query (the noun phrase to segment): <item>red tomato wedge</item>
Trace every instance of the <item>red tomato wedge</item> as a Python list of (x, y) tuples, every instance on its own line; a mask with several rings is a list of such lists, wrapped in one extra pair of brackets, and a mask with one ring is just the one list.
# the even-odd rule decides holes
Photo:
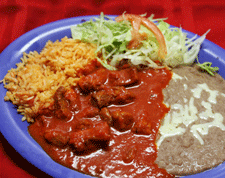
[(114, 19), (118, 22), (125, 20), (127, 20), (131, 22), (133, 29), (132, 35), (132, 39), (128, 45), (128, 48), (131, 49), (135, 49), (139, 47), (141, 43), (141, 40), (143, 40), (144, 36), (139, 33), (140, 26), (142, 25), (149, 29), (155, 36), (159, 44), (159, 49), (158, 54), (161, 59), (165, 59), (165, 57), (167, 54), (167, 49), (164, 36), (157, 26), (157, 25), (153, 23), (153, 22), (146, 18), (138, 15), (130, 14), (124, 14), (119, 16)]

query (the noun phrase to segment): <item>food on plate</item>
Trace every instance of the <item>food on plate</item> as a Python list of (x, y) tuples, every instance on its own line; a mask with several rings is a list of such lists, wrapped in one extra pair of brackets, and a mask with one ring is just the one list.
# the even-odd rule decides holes
[(119, 22), (126, 20), (131, 21), (132, 28), (131, 35), (132, 39), (130, 41), (127, 46), (128, 49), (136, 49), (143, 45), (142, 44), (141, 40), (142, 41), (146, 38), (148, 38), (147, 34), (143, 33), (144, 34), (139, 33), (139, 30), (141, 26), (142, 25), (151, 31), (155, 37), (159, 45), (158, 54), (158, 55), (161, 60), (165, 59), (165, 57), (167, 54), (167, 50), (164, 36), (163, 35), (159, 28), (157, 27), (155, 23), (143, 17), (137, 15), (131, 14), (124, 14), (116, 18), (116, 21)]
[[(224, 80), (215, 73), (219, 68), (212, 67), (210, 62), (193, 64), (207, 33), (200, 37), (194, 36), (190, 40), (180, 28), (172, 27), (161, 19), (147, 18), (143, 15), (123, 14), (114, 20), (102, 14), (99, 17), (71, 27), (72, 38), (65, 37), (59, 41), (47, 42), (41, 53), (35, 52), (25, 53), (21, 63), (17, 63), (17, 68), (9, 70), (2, 82), (7, 90), (5, 100), (9, 101), (18, 106), (18, 110), (23, 116), (23, 120), (30, 122), (28, 129), (29, 133), (42, 147), (51, 158), (63, 165), (89, 175), (100, 177), (173, 177), (180, 175), (192, 174), (212, 167), (221, 163), (224, 159), (218, 159), (211, 165), (200, 164), (200, 169), (190, 168), (192, 164), (191, 158), (182, 156), (193, 152), (193, 147), (200, 147), (210, 153), (214, 151), (212, 155), (200, 160), (208, 162), (213, 155), (222, 154), (223, 142), (217, 145), (222, 147), (215, 152), (212, 148), (208, 149), (212, 143), (207, 142), (207, 138), (213, 135), (220, 138), (224, 130), (223, 119), (225, 114), (214, 105), (217, 100), (217, 95), (221, 95), (218, 104), (223, 102), (223, 91), (218, 84), (224, 85)], [(201, 93), (211, 100), (201, 101)], [(178, 111), (176, 117), (172, 117), (177, 110), (183, 108), (184, 113)], [(167, 150), (168, 147), (178, 148), (177, 154), (173, 149)], [(210, 97), (203, 92), (210, 92)], [(184, 93), (189, 91), (189, 97)], [(202, 156), (198, 155), (195, 160)], [(211, 84), (212, 79), (215, 83)]]
[[(206, 36), (207, 32), (197, 39), (197, 35), (191, 38), (187, 38), (187, 34), (183, 32), (181, 28), (172, 27), (161, 19), (153, 19), (154, 15), (150, 16), (148, 19), (143, 17), (137, 17), (136, 15), (126, 14), (117, 17), (118, 23), (108, 17), (102, 14), (99, 18), (82, 23), (72, 27), (71, 28), (73, 38), (92, 43), (97, 45), (96, 54), (97, 59), (102, 63), (102, 65), (111, 70), (115, 70), (115, 66), (123, 59), (128, 59), (131, 64), (136, 65), (146, 65), (153, 68), (160, 68), (156, 61), (160, 61), (165, 66), (174, 67), (180, 65), (189, 65), (194, 62), (200, 49), (200, 47)], [(129, 43), (139, 40), (140, 44), (135, 48), (129, 48)], [(156, 28), (151, 27), (153, 21), (158, 26)], [(138, 29), (139, 28), (139, 35), (135, 33)], [(131, 27), (135, 24), (135, 30)], [(161, 38), (163, 34), (164, 39)], [(125, 19), (122, 22), (121, 19)], [(161, 33), (157, 30), (161, 30)]]
[(18, 106), (18, 112), (24, 115), (23, 120), (27, 120), (29, 122), (33, 122), (33, 117), (41, 108), (45, 108), (50, 106), (53, 101), (53, 96), (55, 92), (59, 86), (63, 86), (67, 88), (76, 85), (76, 83), (79, 79), (76, 72), (80, 68), (82, 68), (88, 63), (95, 58), (96, 45), (92, 44), (88, 44), (66, 37), (58, 41), (54, 42), (48, 41), (43, 50), (39, 54), (37, 51), (31, 52), (28, 54), (24, 53), (22, 60), (22, 62), (17, 64), (17, 68), (10, 70), (5, 76), (3, 81), (7, 90), (5, 98), (6, 101), (12, 101), (12, 103)]
[(156, 162), (159, 166), (166, 169), (170, 174), (181, 175), (194, 174), (216, 166), (217, 165), (222, 163), (225, 159), (224, 149), (225, 145), (225, 123), (224, 119), (225, 115), (225, 111), (222, 104), (225, 103), (225, 82), (223, 78), (217, 74), (212, 76), (200, 71), (198, 66), (183, 66), (173, 70), (174, 76), (167, 88), (164, 91), (164, 101), (171, 109), (164, 119), (159, 131), (160, 135), (157, 141), (158, 151), (158, 156)]
[(134, 175), (142, 177), (154, 176), (155, 177), (163, 177), (174, 177), (168, 174), (164, 169), (159, 168), (154, 162), (157, 156), (155, 141), (162, 117), (170, 110), (163, 103), (162, 89), (166, 87), (171, 78), (171, 71), (164, 68), (156, 70), (152, 69), (140, 69), (124, 64), (121, 69), (115, 71), (111, 71), (102, 67), (97, 61), (93, 61), (85, 69), (78, 72), (82, 75), (76, 86), (68, 90), (63, 87), (59, 87), (54, 96), (54, 101), (51, 107), (39, 111), (35, 118), (35, 122), (29, 126), (28, 130), (31, 135), (53, 159), (65, 166), (72, 168), (84, 173), (99, 177), (121, 177), (126, 176), (131, 177)]

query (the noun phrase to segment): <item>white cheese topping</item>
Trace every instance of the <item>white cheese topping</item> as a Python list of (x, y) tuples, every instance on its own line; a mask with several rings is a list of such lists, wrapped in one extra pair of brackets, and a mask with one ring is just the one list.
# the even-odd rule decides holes
[(184, 78), (175, 73), (172, 74), (172, 78), (174, 81), (178, 80), (182, 80)]
[[(184, 134), (188, 126), (191, 124), (190, 130), (193, 135), (201, 144), (205, 144), (201, 136), (202, 135), (207, 135), (210, 127), (216, 126), (222, 130), (225, 130), (225, 126), (223, 124), (223, 116), (219, 113), (215, 113), (212, 108), (212, 105), (215, 105), (217, 103), (217, 99), (216, 99), (218, 95), (225, 96), (225, 94), (219, 92), (215, 90), (210, 90), (207, 84), (203, 83), (204, 84), (197, 84), (196, 88), (190, 89), (188, 88), (187, 84), (183, 84), (184, 88), (184, 92), (187, 90), (191, 91), (194, 95), (189, 99), (184, 97), (184, 105), (176, 103), (171, 105), (171, 111), (165, 116), (164, 121), (159, 130), (160, 136), (159, 140), (157, 142), (157, 146), (159, 147), (165, 138), (177, 135), (181, 135)], [(195, 103), (196, 99), (199, 99), (203, 90), (209, 94), (207, 101), (203, 101), (200, 103), (205, 109), (204, 111), (199, 113), (197, 108), (194, 103)], [(186, 79), (185, 77), (183, 78), (176, 74), (172, 78), (175, 82), (179, 79)], [(194, 122), (199, 119), (202, 119), (206, 121), (202, 124), (194, 124)], [(214, 121), (208, 121), (209, 118)]]
[(225, 126), (223, 124), (223, 116), (219, 113), (215, 113), (213, 112), (211, 103), (203, 101), (201, 102), (202, 106), (204, 106), (206, 110), (199, 114), (199, 118), (207, 120), (209, 118), (213, 118), (213, 120), (212, 122), (208, 122), (203, 124), (198, 124), (191, 126), (191, 131), (193, 134), (199, 141), (203, 146), (204, 142), (200, 135), (207, 135), (210, 127), (215, 126), (221, 129), (221, 130), (225, 130)]
[(197, 88), (191, 90), (193, 93), (194, 97), (199, 98), (201, 97), (201, 92), (204, 90), (210, 94), (209, 98), (208, 99), (209, 102), (216, 104), (216, 98), (218, 94), (218, 91), (215, 90), (211, 90), (207, 87), (209, 86), (205, 83), (201, 84), (199, 84), (198, 83)]
[(187, 90), (188, 87), (187, 84), (183, 84), (184, 88), (184, 90)]

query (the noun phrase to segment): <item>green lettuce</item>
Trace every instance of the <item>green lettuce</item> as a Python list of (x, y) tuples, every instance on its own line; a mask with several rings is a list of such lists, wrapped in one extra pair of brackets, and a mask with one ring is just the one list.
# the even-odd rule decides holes
[[(128, 49), (127, 45), (132, 38), (131, 32), (132, 28), (131, 23), (128, 21), (117, 22), (102, 13), (99, 17), (91, 19), (92, 20), (71, 27), (72, 37), (74, 39), (76, 39), (90, 43), (95, 43), (97, 46), (96, 57), (102, 65), (111, 70), (116, 70), (116, 66), (120, 61), (124, 59), (128, 59), (133, 65), (138, 65), (142, 64), (151, 67), (155, 68), (160, 67), (154, 62), (159, 60), (158, 55), (159, 46), (157, 41), (154, 35), (150, 30), (143, 26), (140, 27), (140, 33), (145, 33), (149, 36), (147, 39), (142, 41), (142, 46), (137, 49)], [(153, 15), (148, 18), (155, 23), (161, 31), (164, 36), (166, 42), (167, 50), (167, 54), (163, 62), (166, 66), (174, 67), (178, 65), (186, 64), (192, 64), (195, 60), (198, 54), (201, 45), (206, 36), (207, 32), (199, 38), (197, 35), (190, 39), (187, 38), (187, 34), (183, 32), (181, 28), (172, 27), (162, 19), (154, 19)]]

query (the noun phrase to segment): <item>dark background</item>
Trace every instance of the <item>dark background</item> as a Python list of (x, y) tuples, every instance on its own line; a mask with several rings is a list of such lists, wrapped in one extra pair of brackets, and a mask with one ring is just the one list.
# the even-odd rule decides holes
[[(58, 20), (72, 17), (88, 15), (98, 15), (102, 12), (109, 15), (119, 15), (126, 11), (127, 13), (140, 14), (148, 13), (147, 15), (155, 14), (155, 18), (168, 17), (167, 22), (171, 24), (200, 35), (204, 34), (209, 29), (211, 29), (210, 33), (207, 35), (207, 39), (211, 41), (225, 49), (225, 1), (223, 0), (152, 0), (73, 0), (0, 0), (0, 53), (14, 40), (23, 34), (41, 25)], [(13, 178), (48, 177), (47, 175), (36, 168), (20, 156), (8, 143), (0, 133), (0, 178)]]

